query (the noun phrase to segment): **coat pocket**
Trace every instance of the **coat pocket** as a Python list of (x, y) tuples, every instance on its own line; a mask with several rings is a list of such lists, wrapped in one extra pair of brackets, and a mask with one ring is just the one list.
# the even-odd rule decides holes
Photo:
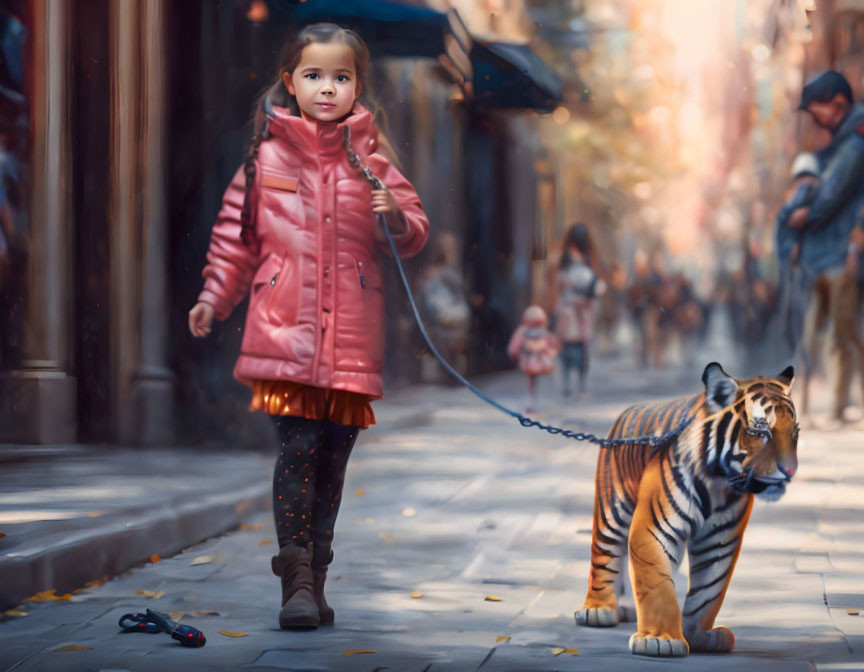
[(295, 193), (298, 191), (299, 180), (297, 174), (283, 173), (276, 172), (265, 168), (262, 172), (261, 184), (262, 188)]
[[(286, 221), (296, 227), (303, 227), (305, 223), (305, 216), (299, 172), (289, 172), (275, 171), (269, 168), (262, 168), (260, 182), (261, 191), (260, 204), (266, 211), (265, 221), (270, 223), (278, 221)], [(279, 239), (279, 230), (271, 230), (275, 237)], [(259, 217), (259, 227), (263, 219)]]
[(250, 303), (250, 311), (255, 311), (256, 315), (269, 321), (283, 321), (275, 314), (280, 311), (278, 298), (284, 275), (284, 269), (288, 260), (271, 253), (259, 267), (253, 279), (252, 292)]
[(370, 264), (360, 259), (355, 258), (354, 263), (357, 279), (362, 289), (374, 289), (379, 290), (383, 288), (383, 283), (380, 269), (375, 265)]

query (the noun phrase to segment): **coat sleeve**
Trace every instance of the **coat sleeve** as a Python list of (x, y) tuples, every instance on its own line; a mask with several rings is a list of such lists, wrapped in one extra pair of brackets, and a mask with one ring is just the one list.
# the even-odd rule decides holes
[[(427, 241), (429, 233), (429, 223), (418, 194), (408, 180), (383, 156), (379, 154), (374, 154), (369, 157), (370, 167), (388, 188), (399, 205), (405, 218), (407, 229), (404, 233), (392, 236), (400, 257), (405, 258), (413, 257), (421, 251)], [(379, 244), (379, 250), (390, 256), (390, 249), (385, 237)]]
[(838, 155), (824, 175), (816, 197), (810, 206), (806, 224), (809, 230), (815, 230), (827, 223), (840, 211), (860, 186), (861, 177), (864, 170), (864, 137), (857, 133), (853, 134), (838, 151)]
[(235, 307), (244, 297), (248, 291), (258, 264), (258, 256), (240, 241), (241, 225), (240, 218), (245, 192), (245, 177), (242, 165), (230, 183), (223, 197), (221, 208), (212, 230), (209, 248), (206, 255), (207, 263), (202, 272), (204, 287), (198, 298), (198, 302), (205, 302), (214, 306), (216, 320), (225, 320)]

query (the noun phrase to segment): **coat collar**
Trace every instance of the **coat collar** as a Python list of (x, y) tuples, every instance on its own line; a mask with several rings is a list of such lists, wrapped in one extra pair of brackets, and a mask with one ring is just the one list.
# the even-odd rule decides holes
[(368, 109), (356, 101), (351, 112), (343, 121), (336, 123), (321, 123), (292, 114), (288, 108), (274, 106), (269, 128), (271, 134), (282, 138), (303, 149), (317, 150), (321, 154), (343, 153), (344, 128), (349, 128), (352, 148), (361, 156), (373, 153), (378, 147), (378, 130)]

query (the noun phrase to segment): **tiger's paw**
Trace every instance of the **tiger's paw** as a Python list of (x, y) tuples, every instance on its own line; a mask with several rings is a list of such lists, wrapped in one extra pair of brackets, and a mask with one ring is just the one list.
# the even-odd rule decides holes
[(577, 625), (591, 627), (615, 627), (618, 623), (618, 619), (615, 610), (606, 608), (584, 608), (576, 611), (574, 615)]
[(732, 632), (728, 627), (720, 626), (708, 631), (698, 630), (686, 633), (685, 636), (688, 642), (691, 651), (705, 653), (729, 653), (733, 651), (734, 647), (734, 636)]
[(631, 654), (654, 657), (680, 657), (687, 656), (689, 652), (688, 643), (684, 640), (675, 639), (660, 637), (642, 636), (635, 634), (629, 639), (629, 647)]

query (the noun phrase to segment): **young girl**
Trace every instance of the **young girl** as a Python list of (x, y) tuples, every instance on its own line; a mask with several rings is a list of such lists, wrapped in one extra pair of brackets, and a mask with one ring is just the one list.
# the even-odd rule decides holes
[(596, 297), (604, 293), (606, 285), (597, 276), (592, 267), (593, 248), (588, 228), (585, 224), (577, 223), (571, 226), (566, 236), (558, 273), (558, 298), (555, 310), (556, 323), (555, 333), (563, 345), (561, 354), (564, 396), (570, 396), (572, 371), (578, 371), (580, 392), (584, 392), (588, 363), (588, 345), (593, 335)]
[(529, 395), (529, 404), (525, 412), (534, 412), (536, 405), (536, 376), (551, 374), (554, 370), (555, 360), (560, 348), (558, 340), (547, 328), (548, 318), (544, 309), (538, 305), (532, 305), (525, 309), (521, 323), (512, 336), (508, 346), (508, 353), (512, 359), (516, 359), (520, 369), (528, 377)]
[[(329, 23), (306, 27), (287, 50), (276, 82), (268, 89), (257, 107), (253, 140), (246, 160), (226, 191), (208, 251), (204, 288), (189, 316), (190, 331), (199, 338), (210, 333), (212, 319), (223, 320), (252, 288), (241, 349), (233, 375), (253, 390), (251, 410), (262, 410), (271, 415), (282, 443), (274, 474), (273, 500), (279, 552), (272, 560), (272, 570), (282, 581), (281, 627), (310, 627), (333, 622), (333, 611), (326, 603), (323, 591), (348, 458), (360, 430), (376, 422), (369, 402), (382, 396), (381, 372), (384, 359), (384, 293), (377, 251), (389, 251), (384, 233), (375, 221), (377, 212), (384, 215), (401, 257), (415, 256), (427, 241), (428, 222), (414, 188), (379, 152), (379, 134), (369, 109), (360, 102), (369, 100), (368, 51), (356, 33)], [(346, 158), (345, 140), (388, 188), (374, 191)]]

